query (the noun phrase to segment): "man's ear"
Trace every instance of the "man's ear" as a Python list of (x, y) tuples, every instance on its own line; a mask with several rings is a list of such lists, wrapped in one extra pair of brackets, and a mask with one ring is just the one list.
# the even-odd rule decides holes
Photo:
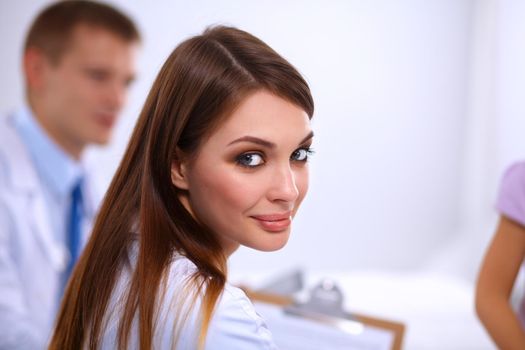
[(176, 159), (172, 161), (171, 170), (171, 178), (173, 185), (180, 189), (185, 190), (189, 189), (188, 175), (187, 168), (187, 163), (179, 150), (178, 150)]
[(26, 79), (27, 85), (30, 90), (40, 90), (44, 84), (45, 72), (47, 65), (49, 65), (48, 59), (40, 49), (31, 47), (24, 52), (23, 61), (23, 66), (24, 72)]

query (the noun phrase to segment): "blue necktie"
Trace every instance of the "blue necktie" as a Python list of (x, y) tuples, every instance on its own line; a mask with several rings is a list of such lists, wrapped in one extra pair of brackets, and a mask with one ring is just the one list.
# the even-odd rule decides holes
[(82, 188), (81, 190), (82, 181), (78, 181), (71, 194), (71, 204), (68, 223), (68, 234), (67, 241), (70, 254), (70, 260), (67, 269), (65, 278), (66, 284), (78, 258), (80, 251), (81, 232), (82, 210)]

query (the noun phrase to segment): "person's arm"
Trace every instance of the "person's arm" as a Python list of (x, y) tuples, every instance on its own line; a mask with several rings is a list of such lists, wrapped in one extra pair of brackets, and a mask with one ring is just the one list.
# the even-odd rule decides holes
[(476, 311), (479, 318), (496, 344), (500, 349), (519, 350), (525, 349), (525, 332), (510, 304), (509, 300), (516, 277), (525, 256), (525, 227), (507, 218), (502, 215), (496, 232), (483, 261), (477, 283), (476, 292)]
[(46, 346), (46, 340), (31, 321), (23, 295), (22, 289), (17, 272), (16, 265), (12, 258), (11, 246), (9, 230), (13, 227), (7, 207), (6, 201), (0, 192), (0, 350), (9, 349), (44, 349)]

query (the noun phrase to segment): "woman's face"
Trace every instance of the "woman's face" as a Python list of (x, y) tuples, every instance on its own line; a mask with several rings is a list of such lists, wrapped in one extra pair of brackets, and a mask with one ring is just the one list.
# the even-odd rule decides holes
[(308, 185), (308, 158), (313, 135), (307, 114), (299, 107), (266, 91), (259, 91), (246, 98), (232, 114), (211, 135), (200, 147), (195, 158), (186, 163), (172, 166), (172, 178), (175, 186), (188, 190), (181, 198), (186, 208), (201, 222), (217, 234), (225, 253), (229, 255), (241, 245), (264, 251), (271, 251), (283, 248), (289, 237), (292, 220), (307, 191)]

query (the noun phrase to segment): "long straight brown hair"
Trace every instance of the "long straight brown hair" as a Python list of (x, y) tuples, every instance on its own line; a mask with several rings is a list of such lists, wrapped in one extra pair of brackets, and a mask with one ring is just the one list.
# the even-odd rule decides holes
[(127, 348), (134, 319), (138, 322), (138, 334), (140, 350), (152, 349), (159, 297), (163, 292), (163, 278), (174, 254), (184, 255), (196, 265), (195, 285), (203, 295), (200, 318), (199, 347), (203, 346), (207, 330), (215, 305), (223, 290), (226, 280), (226, 258), (213, 232), (199, 224), (178, 200), (179, 190), (171, 182), (171, 167), (180, 151), (191, 158), (196, 155), (202, 142), (232, 111), (248, 94), (264, 89), (299, 106), (311, 117), (315, 108), (308, 85), (295, 68), (262, 41), (248, 33), (232, 27), (217, 26), (183, 42), (171, 53), (154, 82), (134, 130), (126, 152), (106, 195), (89, 241), (74, 271), (67, 287), (49, 349), (99, 349), (109, 301), (123, 267), (129, 259), (129, 250), (138, 235), (138, 253), (129, 286), (124, 297), (125, 302), (118, 329), (118, 349)]

